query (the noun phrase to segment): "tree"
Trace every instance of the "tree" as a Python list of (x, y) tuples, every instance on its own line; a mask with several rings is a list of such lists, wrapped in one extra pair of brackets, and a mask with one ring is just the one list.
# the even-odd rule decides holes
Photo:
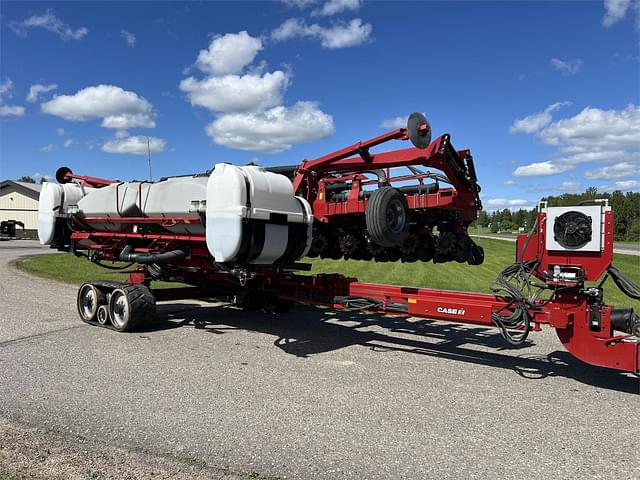
[(35, 184), (36, 182), (32, 177), (28, 176), (23, 176), (17, 179), (18, 182), (33, 183)]

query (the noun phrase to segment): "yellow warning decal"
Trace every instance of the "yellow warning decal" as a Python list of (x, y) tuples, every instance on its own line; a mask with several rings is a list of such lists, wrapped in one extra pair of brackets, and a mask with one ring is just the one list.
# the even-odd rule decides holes
[(412, 304), (416, 304), (417, 303), (417, 299), (415, 298), (408, 298), (408, 303)]

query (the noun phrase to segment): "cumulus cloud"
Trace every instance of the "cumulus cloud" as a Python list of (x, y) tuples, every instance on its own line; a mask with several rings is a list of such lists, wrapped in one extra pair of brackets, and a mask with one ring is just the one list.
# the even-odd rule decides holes
[(6, 100), (12, 98), (13, 82), (8, 77), (4, 82), (0, 83), (0, 117), (19, 117), (24, 116), (25, 112), (24, 107), (16, 105), (9, 105), (5, 104)]
[(323, 4), (322, 7), (312, 12), (312, 16), (329, 16), (344, 12), (345, 11), (355, 11), (359, 9), (362, 3), (361, 0), (329, 0)]
[(559, 174), (575, 168), (573, 165), (569, 165), (558, 163), (551, 161), (546, 161), (542, 162), (539, 162), (517, 167), (513, 174), (514, 176), (519, 177), (542, 176), (547, 176)]
[(65, 148), (69, 148), (71, 146), (76, 143), (73, 139), (68, 139), (64, 141), (64, 146)]
[(282, 102), (282, 95), (288, 84), (288, 75), (284, 72), (279, 70), (261, 75), (248, 74), (242, 75), (227, 75), (220, 77), (209, 77), (203, 80), (198, 80), (192, 77), (182, 80), (179, 88), (187, 94), (192, 105), (204, 107), (214, 111), (227, 112), (246, 112), (260, 110), (275, 106)]
[(308, 25), (302, 19), (292, 18), (282, 23), (279, 27), (272, 31), (271, 35), (271, 39), (275, 41), (282, 41), (298, 37), (303, 38), (314, 38), (320, 40), (321, 46), (328, 49), (336, 49), (350, 47), (360, 45), (368, 40), (372, 31), (372, 26), (368, 23), (363, 23), (360, 18), (353, 19), (348, 23), (338, 22), (329, 27), (324, 27), (317, 24)]
[(57, 147), (53, 144), (49, 144), (40, 148), (39, 151), (43, 153), (49, 153), (55, 150), (56, 148)]
[(406, 128), (407, 124), (407, 117), (398, 116), (393, 118), (387, 119), (380, 123), (380, 128), (393, 129), (402, 128)]
[(62, 128), (57, 128), (56, 130), (56, 134), (59, 136), (64, 136), (65, 134), (65, 130)]
[(290, 7), (295, 7), (301, 9), (303, 9), (315, 4), (319, 2), (319, 0), (279, 0), (283, 3)]
[(519, 167), (512, 173), (516, 176), (538, 176), (553, 175), (575, 169), (575, 165), (597, 162), (637, 162), (640, 158), (640, 106), (630, 105), (622, 110), (603, 110), (589, 106), (574, 116), (551, 123), (537, 132), (535, 136), (545, 144), (557, 147), (556, 158)]
[(584, 177), (588, 179), (611, 179), (626, 178), (640, 175), (640, 163), (625, 162), (621, 162), (613, 165), (591, 170), (584, 172)]
[(196, 63), (196, 65), (201, 71), (214, 75), (221, 75), (237, 73), (252, 62), (258, 53), (263, 48), (261, 39), (250, 36), (246, 31), (242, 31), (236, 34), (228, 34), (214, 38), (207, 49), (200, 50)]
[(149, 151), (153, 154), (163, 152), (166, 144), (165, 140), (156, 137), (136, 136), (125, 136), (123, 137), (117, 137), (108, 141), (102, 145), (102, 149), (104, 152), (116, 154), (129, 154), (145, 156), (147, 155)]
[(82, 89), (72, 95), (58, 95), (51, 100), (41, 105), (41, 110), (45, 113), (57, 116), (72, 121), (84, 121), (102, 118), (102, 127), (119, 129), (140, 127), (149, 128), (155, 127), (154, 115), (152, 106), (147, 100), (133, 92), (124, 90), (118, 86), (100, 84)]
[(34, 102), (38, 101), (40, 95), (59, 88), (57, 84), (51, 84), (47, 85), (39, 84), (35, 84), (30, 87), (26, 100), (29, 102)]
[(623, 110), (602, 110), (597, 108), (587, 107), (574, 117), (560, 120), (550, 125), (540, 133), (540, 137), (545, 144), (570, 147), (567, 151), (589, 151), (611, 149), (618, 149), (627, 147), (640, 148), (640, 106), (630, 105)]
[(0, 117), (9, 117), (13, 116), (16, 117), (21, 117), (25, 115), (25, 111), (24, 107), (15, 105), (0, 105)]
[(564, 106), (570, 105), (570, 102), (556, 102), (545, 109), (544, 111), (533, 114), (520, 119), (515, 120), (509, 131), (511, 133), (534, 133), (546, 126), (552, 121), (552, 112)]
[(137, 40), (136, 36), (132, 33), (122, 28), (121, 32), (121, 36), (125, 41), (128, 47), (132, 48), (135, 47)]
[(636, 28), (640, 30), (640, 5), (637, 1), (627, 0), (604, 0), (605, 14), (602, 20), (603, 27), (609, 28), (622, 20), (626, 17), (627, 13), (632, 14), (635, 10), (636, 24)]
[(483, 201), (485, 208), (489, 211), (508, 208), (509, 209), (529, 208), (532, 207), (534, 202), (528, 200), (516, 198), (517, 199), (503, 198), (490, 198)]
[(598, 187), (598, 191), (602, 192), (606, 192), (623, 191), (632, 190), (640, 188), (640, 182), (633, 180), (627, 180), (623, 181), (617, 181), (612, 184), (603, 186), (602, 187)]
[(234, 149), (275, 153), (290, 149), (293, 144), (309, 142), (332, 134), (334, 130), (332, 117), (320, 110), (315, 102), (300, 101), (290, 107), (283, 106), (283, 97), (290, 81), (290, 74), (281, 70), (265, 73), (266, 66), (264, 62), (256, 67), (250, 65), (263, 47), (261, 40), (250, 36), (245, 30), (237, 34), (228, 34), (214, 38), (207, 49), (200, 50), (196, 65), (206, 76), (202, 80), (191, 76), (181, 81), (180, 88), (187, 96), (192, 105), (209, 109), (217, 117), (204, 129), (214, 143)]
[(552, 66), (557, 70), (558, 70), (564, 75), (574, 75), (578, 73), (581, 69), (583, 63), (581, 59), (577, 59), (564, 61), (557, 58), (552, 58), (551, 61)]
[(207, 126), (206, 131), (216, 144), (223, 145), (227, 147), (242, 150), (275, 153), (290, 149), (293, 144), (307, 143), (325, 137), (334, 133), (333, 118), (320, 110), (315, 102), (297, 102), (291, 107), (278, 106), (262, 112), (246, 114), (224, 114)]
[(88, 34), (88, 29), (85, 27), (74, 29), (54, 15), (53, 10), (48, 10), (44, 13), (39, 15), (34, 15), (21, 22), (10, 22), (9, 27), (18, 35), (22, 37), (26, 37), (28, 28), (42, 28), (48, 31), (56, 34), (62, 39), (66, 41), (73, 40), (80, 40)]

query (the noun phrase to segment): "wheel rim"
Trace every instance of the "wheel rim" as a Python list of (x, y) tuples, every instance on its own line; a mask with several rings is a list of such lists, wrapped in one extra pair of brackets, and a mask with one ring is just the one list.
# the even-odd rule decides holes
[(394, 200), (389, 203), (387, 208), (386, 213), (387, 224), (390, 230), (394, 233), (403, 233), (406, 223), (406, 213), (401, 202), (398, 200)]
[(80, 295), (79, 302), (79, 310), (82, 318), (86, 320), (90, 320), (94, 318), (97, 308), (97, 304), (98, 302), (96, 290), (90, 285), (86, 285), (82, 290)]
[(105, 325), (108, 321), (108, 311), (106, 307), (107, 306), (102, 305), (98, 308), (97, 313), (97, 320), (100, 325)]
[(114, 291), (111, 301), (111, 318), (113, 325), (119, 328), (123, 327), (126, 324), (129, 317), (129, 304), (127, 300), (126, 296), (123, 292), (119, 291)]

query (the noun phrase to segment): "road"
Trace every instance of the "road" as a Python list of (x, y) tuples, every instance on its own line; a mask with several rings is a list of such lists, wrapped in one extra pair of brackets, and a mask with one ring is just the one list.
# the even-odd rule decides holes
[(638, 437), (638, 377), (582, 364), (564, 352), (552, 329), (532, 335), (532, 345), (521, 350), (508, 349), (493, 330), (369, 315), (349, 314), (299, 307), (282, 316), (248, 314), (230, 307), (205, 305), (194, 301), (160, 305), (157, 325), (150, 331), (122, 334), (80, 323), (75, 312), (75, 287), (34, 278), (11, 267), (9, 262), (22, 255), (47, 252), (28, 242), (2, 242), (0, 250), (0, 417), (106, 445), (190, 458), (233, 472), (251, 472), (291, 479), (546, 478), (639, 478)]
[[(614, 253), (623, 254), (629, 255), (640, 256), (640, 243), (626, 243), (614, 242)], [(485, 234), (478, 234), (474, 235), (469, 235), (473, 237), (486, 238), (507, 241), (512, 242), (516, 242), (516, 237), (512, 236), (491, 235)]]

